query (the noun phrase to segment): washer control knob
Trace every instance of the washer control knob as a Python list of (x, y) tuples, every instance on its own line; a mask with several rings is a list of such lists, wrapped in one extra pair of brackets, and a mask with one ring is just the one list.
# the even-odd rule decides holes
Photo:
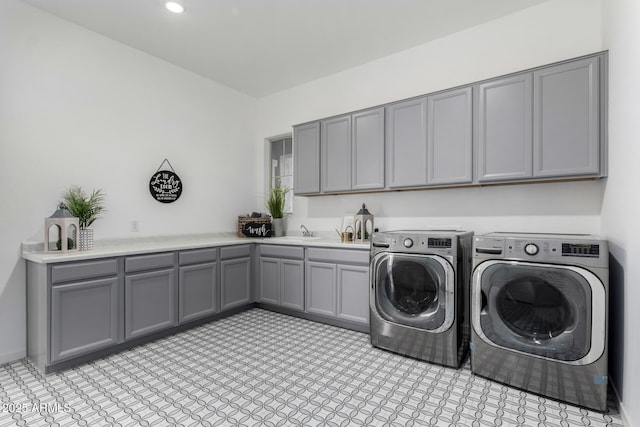
[(412, 247), (414, 243), (412, 239), (410, 238), (405, 238), (403, 242), (403, 244), (406, 248), (410, 248)]
[(539, 251), (539, 249), (537, 245), (532, 243), (528, 243), (530, 244), (526, 244), (524, 248), (525, 253), (529, 255), (536, 255)]

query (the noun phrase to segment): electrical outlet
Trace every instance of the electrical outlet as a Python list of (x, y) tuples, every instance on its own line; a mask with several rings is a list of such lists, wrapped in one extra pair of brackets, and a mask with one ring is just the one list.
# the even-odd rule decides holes
[(135, 220), (131, 221), (131, 232), (139, 232), (139, 222), (138, 220)]

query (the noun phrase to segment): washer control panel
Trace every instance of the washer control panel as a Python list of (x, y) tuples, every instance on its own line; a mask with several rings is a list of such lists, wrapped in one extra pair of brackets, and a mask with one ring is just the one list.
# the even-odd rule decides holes
[(399, 231), (395, 232), (382, 232), (374, 233), (372, 237), (372, 252), (384, 251), (425, 254), (438, 254), (443, 256), (448, 255), (456, 256), (458, 250), (458, 236), (452, 233), (438, 232), (437, 231), (432, 233), (411, 231)]
[(524, 248), (525, 253), (532, 256), (538, 254), (539, 250), (538, 246), (534, 243), (529, 243), (525, 245)]

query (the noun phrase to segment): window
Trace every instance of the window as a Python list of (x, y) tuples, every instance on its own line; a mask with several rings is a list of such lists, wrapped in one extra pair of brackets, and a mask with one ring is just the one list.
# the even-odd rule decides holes
[(292, 144), (292, 136), (287, 136), (269, 140), (270, 152), (270, 189), (279, 185), (284, 189), (289, 189), (286, 195), (285, 204), (285, 213), (292, 213), (293, 201), (293, 167)]

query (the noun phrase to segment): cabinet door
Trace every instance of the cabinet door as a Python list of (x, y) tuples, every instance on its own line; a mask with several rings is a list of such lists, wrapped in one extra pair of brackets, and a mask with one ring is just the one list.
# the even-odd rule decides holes
[(212, 314), (218, 312), (218, 300), (217, 273), (216, 262), (180, 267), (179, 274), (179, 323), (185, 322)]
[(351, 190), (351, 115), (324, 120), (321, 123), (321, 191), (327, 193)]
[(378, 108), (374, 109), (352, 114), (352, 132), (351, 145), (352, 151), (351, 190), (361, 190), (380, 189), (384, 188), (384, 108)]
[(232, 259), (221, 261), (221, 299), (222, 303), (221, 308), (225, 310), (250, 303), (250, 273), (251, 265), (250, 258), (241, 258), (239, 259)]
[(272, 258), (262, 257), (260, 259), (260, 293), (259, 298), (261, 302), (277, 305), (280, 304), (279, 286), (280, 282), (280, 260)]
[(467, 88), (445, 92), (427, 97), (427, 143), (428, 175), (427, 184), (434, 185), (472, 183), (472, 172), (472, 88)]
[(327, 263), (307, 262), (306, 267), (305, 295), (306, 301), (306, 312), (313, 313), (335, 317), (336, 313), (336, 265)]
[(281, 299), (280, 304), (285, 307), (300, 310), (304, 310), (304, 261), (300, 260), (291, 260), (281, 259), (280, 290)]
[(525, 73), (520, 75), (496, 80), (478, 85), (478, 125), (477, 134), (478, 148), (477, 155), (478, 181), (485, 182), (523, 179), (532, 177), (532, 73)]
[(426, 97), (388, 105), (386, 112), (386, 145), (387, 167), (387, 181), (390, 188), (418, 186), (427, 185), (427, 151), (426, 120)]
[(130, 339), (145, 335), (153, 332), (175, 326), (175, 311), (176, 303), (175, 299), (174, 270), (172, 269), (129, 275), (125, 276), (125, 338)]
[(600, 95), (599, 56), (542, 69), (534, 73), (534, 177), (556, 177), (578, 175), (594, 175), (600, 172)]
[(307, 124), (294, 127), (293, 153), (294, 157), (294, 194), (314, 194), (320, 192), (320, 125), (318, 121), (313, 123)]
[(119, 316), (118, 291), (118, 278), (113, 278), (54, 286), (51, 289), (51, 363), (77, 356), (114, 345), (118, 343)]
[(337, 317), (347, 320), (369, 325), (369, 267), (361, 266), (337, 265)]

